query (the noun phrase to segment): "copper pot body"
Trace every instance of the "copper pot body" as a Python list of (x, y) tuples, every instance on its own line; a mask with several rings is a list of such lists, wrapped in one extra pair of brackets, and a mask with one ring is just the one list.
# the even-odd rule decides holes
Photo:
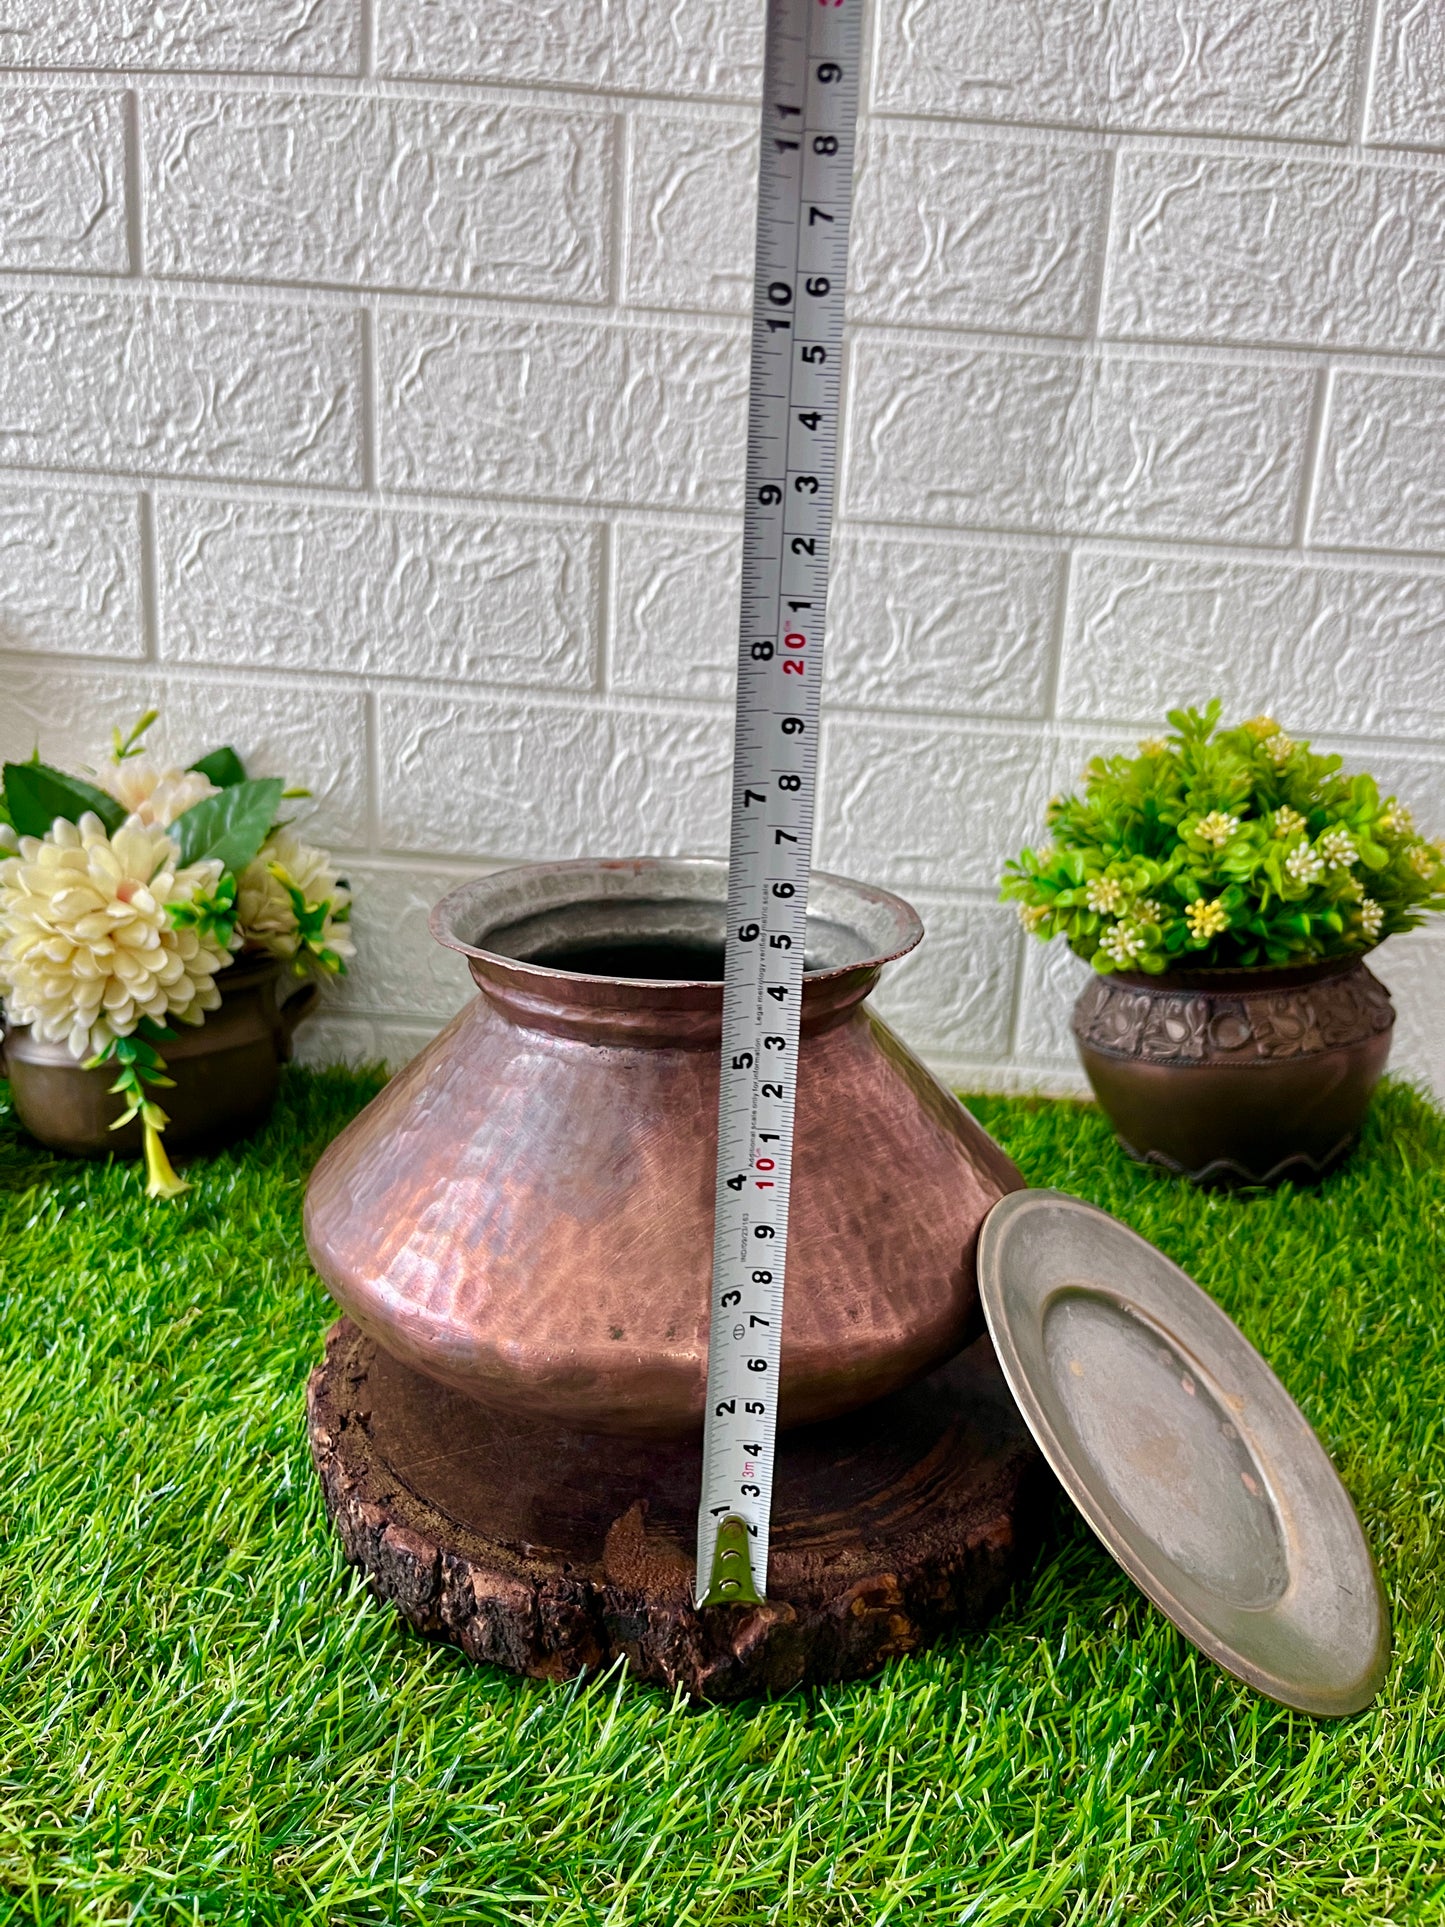
[[(319, 991), (313, 981), (282, 994), (295, 983), (279, 960), (239, 958), (215, 979), (223, 1001), (199, 1026), (176, 1025), (174, 1040), (160, 1047), (175, 1087), (157, 1093), (169, 1118), (164, 1139), (171, 1155), (213, 1151), (246, 1134), (263, 1120), (275, 1100), (282, 1063), (290, 1058), (295, 1025), (313, 1008)], [(65, 1044), (39, 1041), (27, 1025), (8, 1028), (0, 1046), (0, 1070), (9, 1077), (16, 1113), (29, 1133), (50, 1149), (77, 1156), (141, 1155), (143, 1130), (138, 1118), (113, 1131), (125, 1104), (111, 1089), (117, 1070), (105, 1065), (89, 1071), (72, 1057)]]
[(1097, 975), (1083, 988), (1075, 1008), (1073, 1027), (1084, 1069), (1126, 1152), (1200, 1183), (1262, 1185), (1316, 1181), (1348, 1155), (1388, 1056), (1395, 1015), (1388, 991), (1358, 958), (1342, 958), (1292, 968)]
[[(316, 1166), (306, 1198), (306, 1237), (315, 1266), (342, 1307), (392, 1355), (489, 1406), (590, 1431), (645, 1436), (694, 1435), (702, 1421), (712, 1252), (722, 989), (686, 957), (722, 953), (727, 868), (710, 859), (528, 865), (462, 886), (432, 913), (433, 934), (466, 956), (481, 994), (345, 1129)], [(865, 1004), (885, 962), (916, 944), (923, 926), (897, 897), (817, 874), (810, 893), (779, 1421), (790, 1426), (837, 1416), (903, 1386), (958, 1350), (981, 1326), (974, 1267), (977, 1230), (996, 1198), (1024, 1182), (1012, 1162)], [(607, 974), (665, 955), (683, 974)]]

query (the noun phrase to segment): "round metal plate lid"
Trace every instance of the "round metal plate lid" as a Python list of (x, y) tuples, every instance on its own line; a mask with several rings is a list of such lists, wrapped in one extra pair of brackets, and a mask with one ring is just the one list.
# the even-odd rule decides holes
[(1279, 1380), (1214, 1301), (1155, 1247), (1107, 1213), (1060, 1193), (1030, 1189), (1004, 1195), (983, 1223), (978, 1254), (982, 1302), (1001, 1368), (1033, 1434), (1068, 1494), (1103, 1543), (1145, 1593), (1200, 1649), (1242, 1680), (1280, 1702), (1315, 1714), (1344, 1715), (1366, 1706), (1382, 1683), (1389, 1652), (1388, 1618), (1373, 1560), (1351, 1502), (1317, 1437)]

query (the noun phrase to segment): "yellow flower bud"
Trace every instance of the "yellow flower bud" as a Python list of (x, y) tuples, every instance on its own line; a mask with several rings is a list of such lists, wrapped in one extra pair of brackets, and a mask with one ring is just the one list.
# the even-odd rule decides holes
[(187, 1181), (179, 1177), (171, 1165), (165, 1150), (159, 1130), (147, 1117), (143, 1117), (143, 1137), (147, 1182), (147, 1196), (154, 1198), (174, 1199), (191, 1188)]

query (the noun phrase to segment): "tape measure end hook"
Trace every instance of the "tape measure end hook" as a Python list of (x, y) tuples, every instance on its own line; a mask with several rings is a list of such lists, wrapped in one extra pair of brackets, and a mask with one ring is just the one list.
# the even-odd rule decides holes
[(733, 1514), (723, 1518), (718, 1526), (709, 1581), (705, 1592), (698, 1602), (700, 1607), (735, 1604), (761, 1605), (765, 1602), (754, 1581), (747, 1523), (740, 1515)]

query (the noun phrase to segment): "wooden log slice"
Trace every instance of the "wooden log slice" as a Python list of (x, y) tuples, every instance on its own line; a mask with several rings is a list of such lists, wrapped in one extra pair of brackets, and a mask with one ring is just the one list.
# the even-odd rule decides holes
[(401, 1366), (344, 1318), (332, 1327), (308, 1388), (309, 1436), (329, 1515), (351, 1561), (365, 1571), (372, 1589), (424, 1633), (455, 1643), (472, 1659), (538, 1678), (560, 1679), (605, 1666), (620, 1654), (639, 1678), (718, 1701), (866, 1674), (951, 1627), (984, 1623), (1029, 1561), (1053, 1488), (984, 1339), (919, 1384), (844, 1419), (788, 1433), (779, 1441), (767, 1604), (698, 1609), (693, 1605), (695, 1521), (701, 1475), (701, 1443), (656, 1443), (569, 1432), (493, 1412)]

